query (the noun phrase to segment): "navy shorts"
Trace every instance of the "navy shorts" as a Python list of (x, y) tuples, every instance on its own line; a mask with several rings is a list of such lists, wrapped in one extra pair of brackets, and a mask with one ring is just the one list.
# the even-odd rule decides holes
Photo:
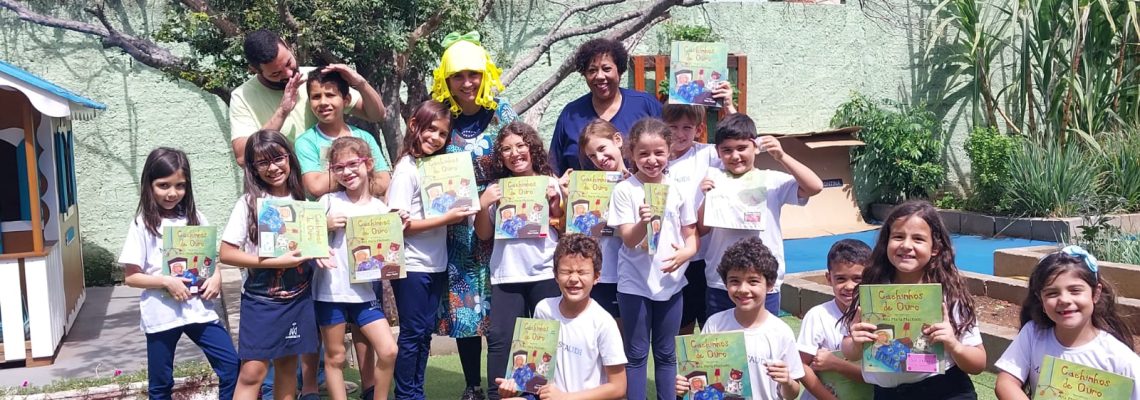
[(349, 303), (314, 301), (314, 307), (316, 312), (317, 324), (321, 327), (345, 323), (349, 323), (361, 327), (378, 320), (385, 319), (385, 315), (378, 300), (373, 300), (369, 302), (359, 303)]
[(295, 298), (285, 301), (257, 298), (243, 292), (240, 310), (242, 319), (239, 330), (239, 341), (238, 350), (239, 358), (243, 360), (271, 360), (283, 357), (317, 352), (320, 341), (316, 323), (311, 292), (307, 290)]
[(620, 318), (620, 314), (617, 302), (617, 283), (598, 283), (591, 289), (590, 297), (594, 300), (614, 318)]

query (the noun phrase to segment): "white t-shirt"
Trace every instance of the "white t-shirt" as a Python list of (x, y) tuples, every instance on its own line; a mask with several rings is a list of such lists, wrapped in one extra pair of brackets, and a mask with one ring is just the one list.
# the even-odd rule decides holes
[[(752, 237), (759, 237), (777, 260), (779, 265), (776, 281), (769, 293), (779, 293), (786, 270), (782, 232), (780, 221), (782, 207), (786, 204), (805, 205), (808, 199), (798, 197), (798, 184), (792, 176), (784, 172), (769, 170), (762, 170), (766, 178), (767, 193), (766, 200), (766, 208), (762, 210), (761, 219), (765, 229), (758, 231), (721, 228), (711, 228), (708, 237), (709, 246), (706, 255), (706, 279), (708, 287), (725, 290), (724, 282), (716, 271), (725, 251), (732, 245), (741, 240)], [(727, 178), (723, 170), (710, 170), (709, 175), (716, 182)]]
[[(803, 317), (799, 336), (797, 340), (797, 347), (799, 352), (808, 354), (814, 357), (819, 349), (825, 349), (831, 351), (837, 351), (841, 350), (842, 341), (846, 331), (845, 327), (838, 323), (843, 314), (834, 300), (812, 307)], [(813, 400), (817, 399), (809, 392), (804, 390), (800, 400)]]
[[(447, 231), (446, 226), (440, 226), (435, 228), (412, 235), (405, 235), (405, 268), (407, 272), (426, 273), (436, 273), (446, 271), (448, 259), (446, 244)], [(386, 197), (392, 209), (408, 211), (410, 220), (421, 220), (425, 219), (418, 175), (418, 171), (413, 158), (409, 155), (400, 159), (395, 166)]]
[[(1039, 329), (1032, 320), (1023, 326), (1018, 335), (995, 364), (995, 367), (1029, 383), (1031, 388), (1035, 391), (1044, 354), (1068, 361), (1096, 368), (1132, 378), (1134, 381), (1140, 379), (1140, 356), (1125, 344), (1107, 332), (1101, 330), (1095, 339), (1083, 345), (1074, 347), (1065, 347), (1057, 341), (1053, 328)], [(1131, 400), (1140, 400), (1140, 385), (1134, 385)]]
[(780, 399), (778, 383), (768, 376), (764, 361), (769, 360), (781, 360), (787, 365), (790, 379), (799, 380), (805, 375), (802, 362), (797, 351), (796, 341), (793, 331), (785, 322), (765, 310), (760, 310), (768, 314), (766, 320), (758, 327), (746, 329), (735, 319), (734, 308), (711, 315), (702, 328), (702, 333), (719, 333), (743, 330), (752, 391), (751, 398), (757, 400)]
[[(700, 191), (700, 184), (711, 170), (718, 170), (724, 167), (714, 144), (695, 143), (683, 155), (669, 161), (667, 172), (667, 176), (679, 185), (679, 190), (686, 198), (687, 203), (693, 205), (694, 212), (704, 199), (704, 192)], [(708, 235), (701, 237), (700, 246), (697, 253), (690, 261), (697, 261), (705, 259)]]
[[(490, 274), (491, 284), (520, 283), (540, 281), (554, 278), (553, 269), (553, 256), (558, 240), (557, 229), (550, 228), (546, 238), (506, 239), (495, 239), (490, 266)], [(550, 176), (548, 186), (560, 193), (558, 180)], [(497, 204), (491, 204), (489, 210), (497, 210)]]
[[(676, 184), (666, 177), (662, 183), (669, 185), (656, 254), (650, 256), (646, 249), (632, 248), (622, 245), (619, 250), (618, 285), (618, 292), (641, 296), (656, 301), (665, 301), (680, 291), (688, 283), (685, 277), (688, 261), (672, 273), (663, 273), (660, 268), (664, 260), (674, 255), (673, 245), (684, 246), (684, 239), (681, 234), (681, 227), (696, 224), (696, 216), (691, 204), (686, 203)], [(645, 194), (642, 182), (634, 175), (615, 185), (611, 199), (607, 224), (617, 229), (622, 225), (640, 223), (639, 206), (645, 202)]]
[[(930, 377), (938, 375), (934, 373), (900, 373), (878, 372), (867, 372), (865, 369), (862, 374), (864, 378), (865, 382), (885, 388), (892, 388), (904, 384), (918, 382)], [(971, 329), (959, 335), (958, 339), (964, 346), (976, 346), (984, 344), (977, 322)], [(956, 304), (951, 313), (951, 322), (957, 324), (961, 317)], [(952, 357), (947, 353), (945, 369), (948, 370), (956, 365)]]
[[(156, 333), (191, 324), (212, 322), (220, 319), (214, 309), (214, 302), (202, 299), (198, 296), (192, 296), (184, 302), (177, 301), (163, 288), (144, 289), (140, 296), (139, 306), (141, 315), (140, 328), (146, 333)], [(128, 264), (137, 265), (146, 275), (162, 275), (163, 253), (162, 238), (151, 234), (145, 227), (141, 216), (137, 216), (130, 225), (118, 262), (124, 266)], [(187, 218), (163, 219), (158, 230), (161, 235), (164, 226), (187, 226)], [(209, 225), (204, 216), (199, 213), (198, 217), (201, 225)]]
[(587, 299), (590, 303), (582, 313), (572, 319), (564, 317), (559, 308), (562, 296), (542, 300), (535, 307), (534, 318), (558, 321), (560, 325), (560, 336), (553, 380), (554, 386), (565, 392), (577, 392), (593, 388), (608, 382), (604, 367), (609, 366), (623, 365), (627, 363), (622, 339), (615, 320), (609, 313), (592, 299)]
[(616, 236), (604, 236), (599, 238), (599, 245), (602, 256), (602, 266), (598, 283), (614, 284), (618, 282), (619, 252), (622, 246), (622, 241), (620, 237)]
[[(364, 303), (376, 300), (376, 295), (371, 282), (351, 283), (351, 270), (354, 266), (354, 262), (349, 253), (346, 237), (346, 229), (342, 228), (329, 232), (329, 245), (333, 250), (336, 269), (317, 268), (315, 272), (313, 297), (314, 301), (345, 303)], [(371, 201), (366, 205), (353, 204), (346, 192), (342, 191), (327, 193), (319, 199), (328, 214), (338, 212), (347, 217), (374, 215), (389, 212), (389, 208), (379, 199), (369, 196)]]

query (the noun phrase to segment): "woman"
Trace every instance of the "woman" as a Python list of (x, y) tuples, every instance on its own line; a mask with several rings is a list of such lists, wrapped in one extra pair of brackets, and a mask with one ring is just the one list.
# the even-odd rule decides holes
[[(506, 100), (494, 97), (494, 92), (505, 89), (499, 79), (500, 72), (482, 46), (477, 31), (465, 34), (451, 33), (444, 40), (440, 66), (434, 71), (432, 93), (434, 99), (449, 106), (452, 113), (450, 143), (446, 149), (448, 153), (472, 151), (477, 186), (481, 192), (490, 180), (497, 178), (493, 173), (495, 163), (492, 146), (501, 128), (518, 118)], [(482, 338), (489, 326), (489, 263), (493, 242), (477, 240), (472, 224), (449, 225), (447, 237), (449, 296), (442, 302), (438, 334), (455, 336), (467, 387), (461, 399), (466, 400), (484, 399), (484, 394), (480, 384), (480, 360), (482, 349)]]
[(577, 140), (583, 128), (595, 119), (600, 118), (613, 124), (624, 137), (635, 122), (645, 117), (660, 117), (662, 108), (660, 102), (650, 94), (622, 88), (617, 85), (627, 68), (629, 55), (621, 42), (604, 38), (587, 41), (578, 48), (574, 57), (576, 69), (585, 79), (591, 92), (565, 105), (556, 123), (550, 147), (551, 165), (557, 175), (561, 175), (568, 169), (594, 170), (592, 163), (580, 161)]

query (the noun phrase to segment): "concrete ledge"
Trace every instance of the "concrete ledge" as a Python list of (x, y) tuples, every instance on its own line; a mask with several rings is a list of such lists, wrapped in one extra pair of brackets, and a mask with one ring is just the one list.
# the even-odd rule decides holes
[[(1058, 246), (1034, 246), (1021, 248), (999, 249), (994, 252), (994, 274), (1000, 277), (1022, 277), (1027, 278), (1032, 272), (1039, 260), (1045, 256), (1058, 250)], [(1136, 265), (1101, 261), (1098, 265), (1101, 272), (1106, 280), (1113, 284), (1118, 296), (1135, 299), (1140, 298), (1140, 266)]]
[(994, 236), (995, 228), (995, 217), (982, 214), (963, 212), (960, 216), (960, 229), (957, 233), (961, 233), (989, 237)]
[(879, 203), (873, 203), (870, 207), (870, 213), (873, 219), (880, 221), (885, 221), (888, 216), (895, 205), (891, 204)]
[[(1061, 218), (1022, 218), (999, 216), (992, 216), (960, 210), (940, 209), (939, 213), (948, 230), (954, 233), (988, 236), (1002, 236), (1054, 242), (1067, 242), (1072, 238), (1080, 235), (1080, 229), (1087, 222), (1082, 218), (1077, 217)], [(1109, 217), (1108, 223), (1119, 228), (1125, 233), (1140, 233), (1140, 213), (1132, 214), (1114, 214)], [(872, 215), (882, 211), (883, 216), (880, 220), (884, 219), (891, 206), (883, 204), (872, 204)]]
[(950, 232), (961, 232), (961, 222), (964, 212), (956, 210), (944, 209), (939, 209), (938, 211), (945, 226)]

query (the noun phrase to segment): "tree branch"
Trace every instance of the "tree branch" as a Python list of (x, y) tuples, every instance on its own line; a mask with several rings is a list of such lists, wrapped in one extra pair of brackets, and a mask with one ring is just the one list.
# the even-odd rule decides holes
[(476, 19), (476, 24), (481, 25), (486, 18), (491, 12), (493, 8), (494, 0), (484, 0), (478, 13)]
[(501, 81), (508, 87), (512, 81), (532, 66), (557, 42), (570, 37), (599, 32), (634, 18), (645, 12), (644, 10), (634, 11), (587, 26), (563, 31), (559, 30), (568, 18), (577, 13), (587, 11), (605, 5), (620, 3), (625, 0), (606, 0), (602, 1), (589, 2), (585, 5), (565, 10), (541, 41), (516, 62), (512, 68), (504, 73)]
[(419, 40), (437, 30), (442, 23), (446, 13), (450, 11), (450, 6), (445, 6), (430, 17), (410, 32), (407, 38), (407, 45), (404, 51), (397, 54), (395, 61), (395, 74), (402, 79), (407, 69), (407, 62), (415, 50)]
[(223, 15), (210, 7), (206, 0), (178, 0), (181, 4), (192, 11), (205, 14), (209, 17), (209, 21), (227, 38), (235, 37), (241, 35), (241, 29), (235, 24)]

